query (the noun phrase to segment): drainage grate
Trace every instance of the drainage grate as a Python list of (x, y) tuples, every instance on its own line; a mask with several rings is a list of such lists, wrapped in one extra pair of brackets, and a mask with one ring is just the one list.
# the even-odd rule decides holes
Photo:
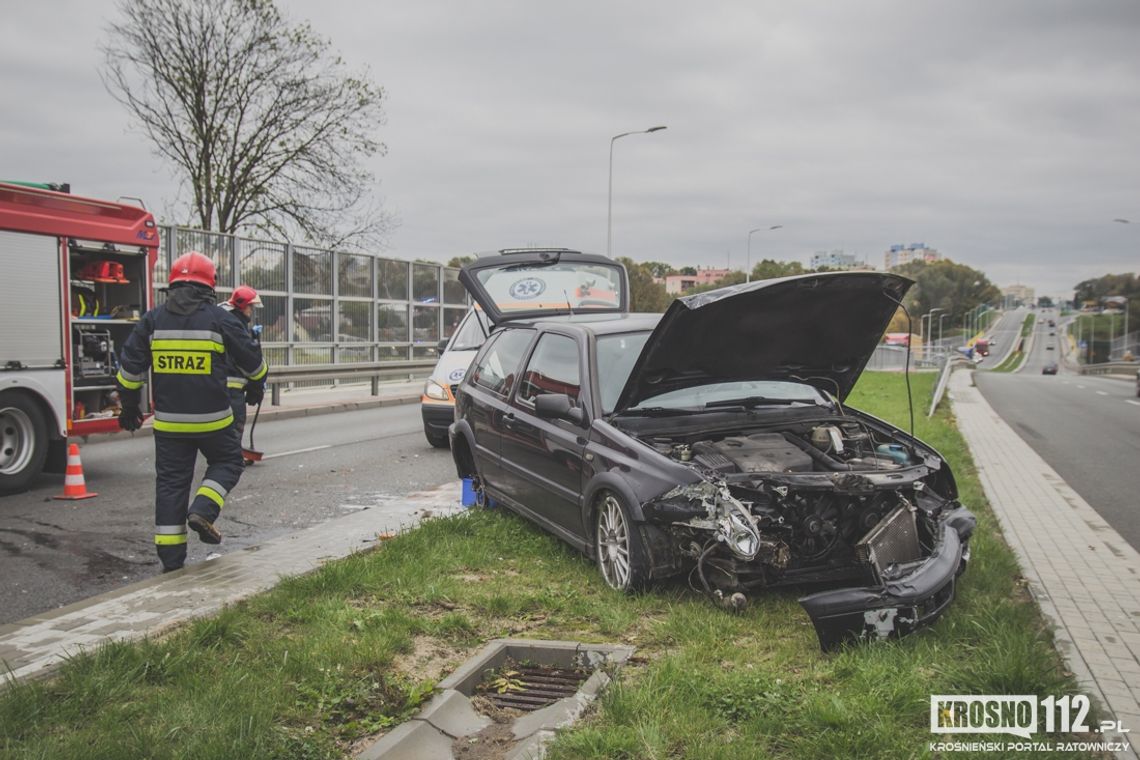
[(484, 692), (483, 696), (496, 707), (513, 709), (527, 712), (536, 710), (575, 694), (582, 683), (589, 677), (589, 673), (582, 670), (539, 666), (515, 666), (510, 670), (515, 674), (510, 676), (511, 687), (501, 692), (492, 688)]

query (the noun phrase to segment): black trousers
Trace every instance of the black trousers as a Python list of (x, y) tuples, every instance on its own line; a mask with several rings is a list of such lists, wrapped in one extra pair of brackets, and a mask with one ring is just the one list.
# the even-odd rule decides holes
[[(188, 437), (155, 435), (156, 496), (155, 521), (156, 525), (155, 542), (158, 555), (165, 569), (178, 569), (184, 564), (187, 552), (187, 513), (202, 515), (212, 523), (217, 520), (228, 494), (237, 484), (244, 469), (239, 441), (231, 426), (213, 433), (199, 437)], [(190, 496), (196, 459), (200, 452), (205, 458), (208, 467), (191, 503)]]
[(237, 439), (240, 447), (247, 416), (247, 413), (244, 390), (229, 389), (229, 398), (234, 417), (234, 422), (232, 427), (233, 433)]

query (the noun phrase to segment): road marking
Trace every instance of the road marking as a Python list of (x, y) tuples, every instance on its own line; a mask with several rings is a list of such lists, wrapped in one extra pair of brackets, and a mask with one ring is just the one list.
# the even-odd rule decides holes
[(1140, 401), (1131, 400), (1126, 398), (1126, 402), (1133, 405), (1140, 406)]
[(292, 455), (304, 453), (331, 448), (331, 444), (317, 446), (284, 452), (265, 455), (261, 458), (264, 460)]
[(1086, 387), (1085, 385), (1077, 384), (1077, 387), (1080, 389), (1085, 389)]
[(1106, 392), (1097, 390), (1099, 391), (1096, 391), (1097, 395), (1105, 396), (1109, 395)]

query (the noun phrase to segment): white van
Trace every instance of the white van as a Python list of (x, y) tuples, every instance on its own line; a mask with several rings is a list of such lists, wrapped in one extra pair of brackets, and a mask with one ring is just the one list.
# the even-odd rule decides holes
[(490, 329), (486, 318), (481, 309), (471, 307), (449, 340), (441, 342), (442, 349), (439, 360), (425, 384), (421, 399), (421, 408), (425, 437), (433, 447), (448, 448), (448, 428), (454, 420), (454, 391), (464, 376), (476, 353), (486, 339)]

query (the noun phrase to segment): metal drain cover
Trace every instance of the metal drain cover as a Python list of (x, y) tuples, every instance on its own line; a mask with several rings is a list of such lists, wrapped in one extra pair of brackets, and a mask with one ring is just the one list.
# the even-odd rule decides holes
[(510, 686), (501, 691), (494, 688), (476, 689), (480, 694), (496, 707), (525, 711), (533, 711), (575, 694), (581, 685), (589, 676), (590, 672), (580, 669), (568, 669), (549, 666), (517, 665), (509, 668), (506, 672), (512, 673), (509, 679)]

